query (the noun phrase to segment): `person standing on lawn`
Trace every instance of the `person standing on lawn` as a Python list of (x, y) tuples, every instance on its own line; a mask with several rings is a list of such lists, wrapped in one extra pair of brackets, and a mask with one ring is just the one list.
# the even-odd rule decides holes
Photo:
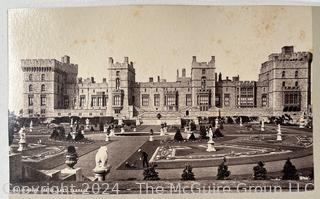
[(148, 167), (149, 167), (148, 160), (148, 154), (146, 152), (141, 149), (138, 150), (138, 151), (140, 154), (140, 160), (142, 160), (142, 164), (143, 168)]

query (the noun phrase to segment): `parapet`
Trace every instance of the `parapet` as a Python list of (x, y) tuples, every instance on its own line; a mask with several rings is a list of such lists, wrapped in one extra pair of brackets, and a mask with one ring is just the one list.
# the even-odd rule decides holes
[(196, 56), (193, 56), (192, 59), (192, 67), (215, 67), (215, 56), (211, 56), (211, 60), (208, 62), (197, 62)]

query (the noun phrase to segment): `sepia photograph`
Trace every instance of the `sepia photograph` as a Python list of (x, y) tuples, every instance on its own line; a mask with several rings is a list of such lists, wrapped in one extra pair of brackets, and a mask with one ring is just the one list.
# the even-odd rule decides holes
[(172, 194), (197, 193), (214, 193), (309, 192), (314, 191), (313, 116), (312, 80), (314, 51), (311, 6), (212, 6), (139, 5), (135, 6), (114, 6), (8, 9), (9, 100), (8, 121), (9, 190), (11, 194)]

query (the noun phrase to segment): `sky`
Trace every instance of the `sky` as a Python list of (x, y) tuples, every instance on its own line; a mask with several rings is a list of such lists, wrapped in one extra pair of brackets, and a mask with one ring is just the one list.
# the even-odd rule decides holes
[(269, 54), (281, 51), (281, 47), (287, 45), (293, 45), (296, 51), (312, 51), (312, 14), (311, 7), (269, 6), (230, 7), (205, 6), (105, 6), (103, 7), (15, 9), (9, 11), (8, 27), (9, 47), (9, 110), (17, 112), (22, 108), (22, 72), (20, 64), (21, 59), (47, 58), (60, 60), (63, 55), (70, 55), (72, 63), (78, 64), (79, 68), (78, 77), (95, 77), (97, 82), (101, 82), (103, 77), (107, 77), (107, 71), (108, 57), (113, 57), (115, 61), (122, 62), (126, 55), (135, 65), (137, 81), (148, 81), (148, 77), (155, 77), (159, 75), (168, 81), (175, 81), (177, 69), (187, 68), (187, 75), (190, 75), (192, 56), (197, 56), (197, 60), (203, 62), (209, 62), (212, 55), (216, 58), (216, 72), (222, 72), (222, 77), (240, 75), (240, 80), (257, 80), (261, 64), (267, 60)]

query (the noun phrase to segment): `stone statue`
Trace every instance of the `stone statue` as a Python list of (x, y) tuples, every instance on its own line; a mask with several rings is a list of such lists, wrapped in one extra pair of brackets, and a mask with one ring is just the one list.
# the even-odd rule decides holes
[(107, 169), (107, 165), (106, 164), (108, 160), (108, 151), (107, 146), (101, 146), (98, 150), (95, 157), (96, 166), (94, 170), (105, 170)]

